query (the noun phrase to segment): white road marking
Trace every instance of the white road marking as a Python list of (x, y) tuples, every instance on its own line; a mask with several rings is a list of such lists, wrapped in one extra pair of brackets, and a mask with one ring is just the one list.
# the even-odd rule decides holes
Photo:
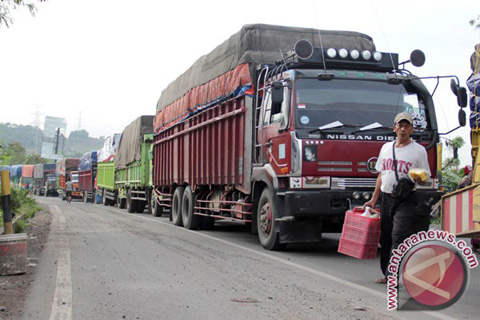
[(51, 206), (53, 214), (54, 221), (57, 220), (58, 228), (61, 232), (57, 234), (58, 238), (53, 240), (57, 242), (56, 249), (58, 250), (57, 263), (57, 270), (56, 285), (50, 316), (50, 320), (72, 320), (72, 287), (71, 272), (70, 249), (69, 239), (68, 238), (63, 231), (66, 229), (65, 217), (57, 205)]

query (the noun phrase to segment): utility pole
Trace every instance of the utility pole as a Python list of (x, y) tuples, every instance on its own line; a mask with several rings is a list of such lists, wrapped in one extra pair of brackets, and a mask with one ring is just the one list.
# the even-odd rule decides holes
[(55, 149), (55, 153), (53, 154), (58, 154), (59, 143), (60, 137), (60, 128), (57, 128), (56, 135), (56, 137), (55, 142), (56, 140)]

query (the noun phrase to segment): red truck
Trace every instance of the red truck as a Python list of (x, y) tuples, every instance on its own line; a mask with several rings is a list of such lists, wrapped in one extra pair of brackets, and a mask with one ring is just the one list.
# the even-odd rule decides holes
[[(435, 149), (439, 139), (434, 105), (430, 94), (419, 78), (404, 69), (399, 63), (397, 54), (377, 51), (370, 36), (356, 32), (334, 31), (264, 25), (247, 25), (211, 52), (200, 58), (183, 74), (162, 91), (154, 123), (155, 134), (153, 152), (153, 199), (155, 213), (169, 207), (173, 223), (189, 229), (210, 228), (216, 219), (241, 221), (252, 227), (252, 232), (257, 233), (262, 246), (269, 250), (282, 249), (289, 243), (321, 241), (322, 232), (341, 232), (346, 210), (362, 204), (371, 198), (376, 182), (375, 164), (381, 145), (394, 139), (392, 127), (395, 114), (405, 111), (413, 114), (415, 121), (414, 139), (426, 147), (432, 175), (427, 184), (419, 189), (420, 206), (428, 207), (440, 198), (437, 164), (442, 162)], [(413, 65), (421, 66), (422, 54), (418, 52), (411, 57)]]
[(94, 203), (95, 197), (95, 182), (97, 170), (97, 151), (91, 151), (93, 152), (88, 152), (83, 155), (82, 156), (79, 161), (78, 172), (79, 179), (78, 183), (79, 187), (79, 191), (81, 195), (84, 202), (90, 202)]
[(76, 182), (76, 189), (74, 194), (72, 191), (72, 197), (80, 198), (80, 194), (78, 190), (78, 171), (79, 158), (64, 158), (59, 160), (56, 164), (57, 189), (57, 193), (62, 200), (65, 200), (66, 192), (65, 187), (66, 189), (66, 182), (70, 180)]

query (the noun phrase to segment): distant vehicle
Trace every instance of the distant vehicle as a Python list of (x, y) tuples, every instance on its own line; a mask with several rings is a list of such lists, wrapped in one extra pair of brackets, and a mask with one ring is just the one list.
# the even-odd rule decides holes
[(25, 190), (32, 191), (33, 189), (33, 183), (34, 165), (22, 165), (21, 170), (20, 187)]
[[(56, 164), (56, 184), (57, 192), (59, 196), (62, 200), (65, 200), (66, 192), (65, 188), (66, 186), (66, 181), (71, 180), (70, 175), (72, 171), (76, 171), (78, 168), (79, 158), (64, 158), (59, 160)], [(77, 185), (78, 190), (78, 171), (76, 175)]]
[(48, 176), (53, 174), (53, 178), (54, 177), (56, 165), (54, 164), (36, 164), (34, 167), (34, 177), (33, 181), (34, 185), (33, 191), (35, 195), (42, 196), (44, 195), (47, 196), (50, 194), (55, 193), (56, 195), (56, 190), (53, 183), (53, 190), (51, 183), (49, 186), (48, 181)]
[(119, 208), (126, 208), (129, 213), (140, 213), (144, 212), (145, 208), (151, 213), (151, 160), (149, 154), (153, 140), (153, 116), (144, 115), (137, 118), (124, 129), (118, 144), (118, 148), (115, 153), (105, 161), (99, 161), (97, 165), (97, 190), (102, 196), (104, 205), (112, 205), (117, 204)]
[(84, 202), (94, 202), (95, 198), (95, 188), (94, 183), (96, 178), (97, 172), (97, 151), (94, 151), (85, 153), (80, 159), (78, 168), (79, 180), (79, 190), (82, 196)]

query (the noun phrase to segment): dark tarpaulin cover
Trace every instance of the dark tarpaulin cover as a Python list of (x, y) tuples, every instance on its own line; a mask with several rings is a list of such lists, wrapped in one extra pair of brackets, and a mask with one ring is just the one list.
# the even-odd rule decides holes
[(87, 152), (83, 154), (79, 161), (79, 171), (82, 171), (91, 170), (93, 165), (97, 163), (97, 151), (93, 151), (91, 152)]
[(131, 163), (141, 160), (141, 147), (145, 134), (149, 134), (153, 133), (153, 123), (154, 115), (144, 115), (139, 117), (127, 126), (123, 131), (115, 158), (115, 169), (122, 169)]
[(349, 31), (337, 31), (258, 24), (246, 25), (239, 31), (209, 53), (201, 57), (186, 71), (164, 89), (157, 104), (157, 113), (165, 107), (181, 97), (191, 89), (203, 84), (231, 70), (244, 63), (250, 63), (250, 74), (253, 74), (256, 65), (266, 63), (273, 63), (281, 59), (280, 50), (285, 53), (293, 48), (297, 40), (304, 39), (310, 41), (314, 47), (321, 47), (319, 33), (321, 37), (324, 48), (342, 48), (375, 51), (375, 46), (371, 37), (361, 33)]

